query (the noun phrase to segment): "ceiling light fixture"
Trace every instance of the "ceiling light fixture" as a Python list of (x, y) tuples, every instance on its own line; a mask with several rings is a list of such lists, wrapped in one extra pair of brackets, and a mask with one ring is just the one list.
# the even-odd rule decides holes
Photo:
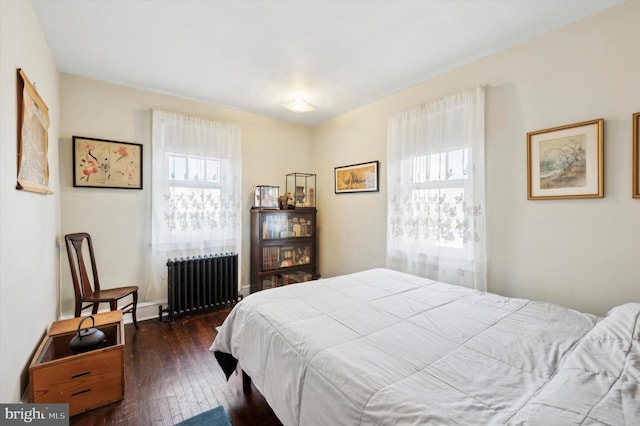
[(282, 104), (282, 106), (288, 109), (293, 112), (298, 113), (302, 113), (309, 112), (315, 110), (313, 106), (307, 103), (302, 95), (296, 95), (291, 98), (293, 99), (291, 102)]

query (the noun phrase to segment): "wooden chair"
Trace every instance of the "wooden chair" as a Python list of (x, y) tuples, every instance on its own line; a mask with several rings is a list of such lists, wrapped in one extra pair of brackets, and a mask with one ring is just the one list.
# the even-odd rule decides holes
[[(111, 311), (119, 309), (124, 313), (131, 313), (135, 327), (138, 328), (136, 314), (138, 294), (138, 286), (127, 286), (102, 290), (100, 287), (91, 237), (88, 233), (74, 233), (65, 235), (65, 241), (75, 293), (75, 317), (80, 317), (82, 310), (92, 307), (92, 313), (96, 314), (100, 303), (109, 303)], [(87, 249), (89, 254), (92, 277), (92, 281), (87, 272), (87, 264), (84, 257)], [(132, 301), (124, 306), (118, 308), (118, 301), (128, 296), (132, 296)], [(81, 305), (88, 303), (85, 307)], [(86, 249), (84, 247), (86, 242)]]

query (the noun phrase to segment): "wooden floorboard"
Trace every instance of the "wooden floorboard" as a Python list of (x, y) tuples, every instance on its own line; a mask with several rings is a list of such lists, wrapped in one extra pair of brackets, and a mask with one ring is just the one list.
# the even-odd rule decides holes
[(226, 308), (217, 311), (180, 317), (174, 323), (160, 322), (156, 319), (139, 322), (139, 330), (130, 324), (125, 326), (125, 395), (122, 401), (73, 416), (70, 421), (70, 426), (117, 425), (165, 425), (169, 426), (222, 404), (234, 426), (282, 426), (264, 399), (255, 388), (247, 395), (242, 390), (241, 374), (232, 375), (228, 383), (209, 348), (216, 334), (215, 327), (221, 325), (231, 309)]

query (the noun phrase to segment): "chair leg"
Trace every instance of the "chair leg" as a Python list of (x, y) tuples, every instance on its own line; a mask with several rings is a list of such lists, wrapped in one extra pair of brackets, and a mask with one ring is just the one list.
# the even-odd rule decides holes
[(92, 307), (92, 314), (97, 314), (99, 306), (99, 303), (94, 303)]
[(133, 294), (133, 305), (131, 313), (132, 313), (132, 317), (135, 328), (138, 329), (137, 318), (136, 314), (137, 310), (137, 306), (138, 294), (137, 289)]
[(76, 300), (75, 305), (75, 311), (74, 316), (76, 317), (80, 317), (81, 315), (81, 308), (82, 302), (78, 300)]

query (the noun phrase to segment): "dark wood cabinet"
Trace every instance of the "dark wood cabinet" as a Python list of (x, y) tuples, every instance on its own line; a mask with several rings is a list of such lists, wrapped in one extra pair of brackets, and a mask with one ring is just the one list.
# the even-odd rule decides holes
[(317, 210), (312, 209), (275, 210), (263, 209), (251, 209), (251, 270), (250, 289), (251, 293), (269, 288), (317, 279), (317, 246), (316, 223)]

